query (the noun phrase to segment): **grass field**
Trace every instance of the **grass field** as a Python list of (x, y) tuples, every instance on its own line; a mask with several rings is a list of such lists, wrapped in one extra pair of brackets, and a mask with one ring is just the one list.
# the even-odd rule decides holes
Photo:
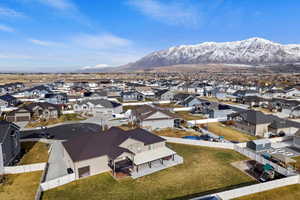
[(174, 113), (179, 117), (185, 120), (198, 120), (205, 119), (205, 118), (204, 116), (194, 115), (192, 114), (188, 111), (182, 111)]
[(38, 172), (24, 173), (21, 174), (9, 175), (6, 176), (7, 180), (5, 184), (0, 184), (0, 199), (3, 200), (33, 200), (39, 184), (41, 175), (42, 175), (42, 171)]
[(179, 165), (135, 180), (128, 178), (122, 180), (118, 182), (107, 173), (102, 174), (80, 180), (52, 190), (46, 191), (43, 196), (43, 200), (80, 200), (84, 199), (95, 200), (137, 200), (184, 199), (188, 199), (195, 196), (202, 195), (255, 183), (255, 181), (245, 174), (232, 166), (230, 163), (237, 161), (246, 159), (245, 157), (231, 150), (227, 150), (211, 148), (193, 146), (178, 144), (167, 144), (175, 151), (184, 158), (184, 164)]
[(226, 137), (224, 138), (231, 141), (245, 142), (257, 139), (256, 137), (246, 134), (232, 128), (222, 124), (222, 123), (217, 122), (215, 123), (208, 123), (208, 130), (216, 134), (217, 135)]
[(48, 149), (47, 144), (42, 143), (38, 142), (22, 142), (21, 144), (21, 148), (25, 150), (25, 153), (20, 161), (19, 165), (20, 164), (23, 165), (28, 164), (39, 163), (43, 162), (47, 162), (48, 158)]
[(184, 136), (187, 136), (200, 135), (195, 132), (191, 131), (180, 130), (169, 128), (165, 128), (167, 129), (157, 130), (159, 131), (154, 131), (154, 133), (161, 136), (176, 137), (180, 138)]
[(251, 195), (235, 199), (236, 200), (299, 200), (300, 198), (300, 184), (294, 184), (296, 185), (285, 186), (287, 187), (282, 187), (277, 189), (271, 190), (264, 192), (258, 193)]

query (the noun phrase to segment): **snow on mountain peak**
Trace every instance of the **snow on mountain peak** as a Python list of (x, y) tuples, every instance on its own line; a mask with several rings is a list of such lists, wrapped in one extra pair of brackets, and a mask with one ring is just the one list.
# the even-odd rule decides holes
[(300, 62), (300, 45), (284, 45), (261, 38), (255, 37), (244, 40), (231, 42), (206, 42), (194, 45), (184, 45), (172, 47), (165, 50), (154, 52), (130, 65), (143, 68), (166, 66), (181, 64), (207, 64), (212, 63), (219, 64), (242, 64), (253, 65), (281, 63), (291, 63)]

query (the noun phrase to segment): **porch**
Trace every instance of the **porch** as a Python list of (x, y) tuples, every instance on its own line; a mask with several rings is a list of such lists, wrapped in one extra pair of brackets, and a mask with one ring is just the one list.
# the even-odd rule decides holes
[(172, 167), (183, 163), (183, 158), (180, 156), (176, 154), (175, 154), (171, 157), (161, 158), (161, 159), (150, 161), (150, 162), (138, 165), (135, 166), (135, 171), (134, 169), (131, 173), (131, 177), (134, 179), (148, 175), (170, 167)]

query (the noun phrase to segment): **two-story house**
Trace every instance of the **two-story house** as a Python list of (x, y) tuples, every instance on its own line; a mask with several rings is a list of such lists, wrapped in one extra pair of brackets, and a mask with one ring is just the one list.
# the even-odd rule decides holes
[(96, 134), (82, 134), (67, 141), (62, 143), (64, 148), (63, 157), (67, 164), (73, 171), (77, 179), (98, 174), (103, 172), (112, 171), (113, 175), (117, 175), (117, 173), (126, 174), (135, 178), (137, 178), (160, 170), (183, 162), (182, 158), (166, 146), (166, 140), (147, 131), (139, 128), (133, 130), (125, 131), (119, 128), (114, 127), (106, 131)]
[(2, 172), (3, 173), (4, 166), (7, 166), (13, 163), (14, 159), (19, 155), (21, 149), (20, 142), (20, 138), (19, 127), (16, 125), (12, 123), (2, 120), (0, 120), (0, 176)]

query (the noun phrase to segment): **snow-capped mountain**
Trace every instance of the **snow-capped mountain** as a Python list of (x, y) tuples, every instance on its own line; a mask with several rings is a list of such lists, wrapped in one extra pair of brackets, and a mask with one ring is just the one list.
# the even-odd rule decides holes
[(183, 45), (169, 48), (165, 50), (154, 52), (133, 63), (129, 64), (125, 67), (135, 69), (142, 69), (183, 64), (235, 64), (258, 65), (275, 64), (296, 63), (300, 63), (300, 45), (284, 45), (260, 38), (252, 38), (240, 41), (219, 43), (215, 42), (206, 42), (195, 45)]

